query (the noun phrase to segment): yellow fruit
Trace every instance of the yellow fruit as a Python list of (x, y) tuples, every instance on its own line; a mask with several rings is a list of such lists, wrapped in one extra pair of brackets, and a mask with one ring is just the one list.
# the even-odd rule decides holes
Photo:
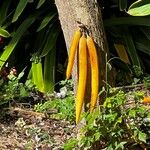
[(66, 73), (66, 79), (69, 79), (71, 75), (72, 70), (75, 58), (75, 56), (79, 42), (81, 35), (81, 34), (80, 30), (77, 30), (74, 34), (72, 42), (69, 53), (69, 57)]
[(77, 89), (76, 104), (76, 124), (78, 124), (80, 120), (80, 117), (84, 101), (85, 93), (86, 86), (87, 72), (87, 54), (86, 39), (84, 35), (80, 38), (79, 45), (79, 79)]
[(91, 67), (91, 93), (90, 108), (90, 112), (92, 112), (96, 105), (97, 99), (98, 99), (99, 85), (99, 73), (98, 58), (96, 49), (93, 39), (89, 36), (87, 36), (87, 46), (90, 59)]

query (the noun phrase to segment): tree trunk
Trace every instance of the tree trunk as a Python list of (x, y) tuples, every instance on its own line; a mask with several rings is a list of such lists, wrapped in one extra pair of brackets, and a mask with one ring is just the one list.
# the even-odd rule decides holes
[[(58, 11), (60, 21), (64, 35), (66, 43), (67, 49), (69, 49), (71, 41), (73, 37), (73, 34), (78, 27), (79, 24), (76, 22), (80, 22), (86, 26), (90, 31), (95, 42), (96, 43), (99, 57), (100, 79), (101, 86), (100, 84), (101, 87), (104, 79), (104, 82), (106, 77), (105, 70), (106, 63), (105, 61), (106, 53), (108, 54), (107, 42), (106, 41), (103, 25), (102, 17), (100, 8), (97, 2), (97, 0), (55, 0), (55, 1)], [(76, 84), (77, 78), (77, 67), (76, 62), (73, 69), (73, 79), (75, 82)]]

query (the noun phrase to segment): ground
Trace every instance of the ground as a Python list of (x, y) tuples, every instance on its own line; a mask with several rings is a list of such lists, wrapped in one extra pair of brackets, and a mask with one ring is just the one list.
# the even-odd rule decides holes
[(62, 148), (63, 143), (75, 133), (75, 125), (70, 125), (69, 122), (55, 119), (47, 118), (41, 113), (35, 113), (30, 110), (29, 111), (20, 109), (20, 108), (14, 109), (16, 110), (11, 110), (11, 113), (4, 118), (0, 123), (0, 150), (26, 150), (24, 149), (30, 150), (34, 149), (39, 150), (61, 150)]
[[(77, 131), (75, 124), (70, 124), (70, 122), (68, 121), (56, 119), (50, 118), (52, 117), (47, 117), (47, 115), (43, 113), (39, 113), (34, 111), (33, 107), (22, 107), (22, 105), (18, 104), (14, 106), (5, 107), (8, 108), (3, 110), (6, 114), (2, 117), (1, 115), (0, 124), (0, 150), (63, 150), (63, 145), (66, 141), (68, 139), (71, 137), (75, 137), (77, 132), (76, 129)], [(141, 86), (128, 86), (126, 92), (134, 91), (144, 91), (145, 95), (150, 95), (150, 91), (144, 88), (140, 85)], [(132, 102), (132, 98), (130, 96), (128, 100)], [(1, 110), (1, 114), (3, 114), (2, 112)]]

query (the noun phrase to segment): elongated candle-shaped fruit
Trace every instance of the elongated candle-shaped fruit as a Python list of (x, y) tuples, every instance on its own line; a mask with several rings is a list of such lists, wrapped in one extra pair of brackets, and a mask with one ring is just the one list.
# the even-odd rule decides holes
[(69, 79), (71, 75), (72, 70), (75, 58), (76, 51), (78, 46), (81, 35), (81, 34), (80, 30), (77, 30), (74, 34), (70, 49), (69, 53), (69, 57), (66, 73), (66, 79)]
[(89, 36), (87, 36), (87, 43), (88, 51), (90, 59), (91, 67), (91, 93), (90, 108), (90, 112), (92, 112), (95, 107), (98, 97), (99, 87), (99, 71), (98, 62), (98, 58), (96, 49), (93, 39)]
[(86, 86), (87, 70), (87, 55), (86, 40), (86, 39), (84, 35), (80, 38), (79, 45), (79, 79), (77, 89), (76, 104), (76, 123), (78, 124), (80, 120), (80, 117), (84, 101)]

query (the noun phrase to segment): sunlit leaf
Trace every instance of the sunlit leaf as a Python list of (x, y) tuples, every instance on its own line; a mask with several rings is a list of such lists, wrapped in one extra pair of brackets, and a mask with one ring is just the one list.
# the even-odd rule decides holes
[(128, 13), (133, 16), (143, 16), (150, 15), (150, 4), (149, 4), (142, 6), (138, 8), (135, 8), (128, 10)]
[(35, 63), (37, 62), (32, 62), (32, 70), (31, 68), (32, 72), (33, 80), (34, 83), (37, 87), (40, 92), (44, 92), (44, 85), (43, 76), (43, 72), (42, 63), (41, 62)]
[(146, 136), (147, 138), (146, 134), (140, 131), (139, 130), (138, 136), (139, 140), (146, 143)]
[(139, 0), (135, 2), (129, 7), (129, 9), (127, 13), (133, 16), (145, 16), (150, 15), (150, 1), (148, 0)]
[(5, 63), (5, 62), (9, 57), (12, 52), (15, 48), (19, 41), (23, 35), (24, 33), (28, 28), (35, 20), (37, 16), (37, 13), (35, 16), (31, 16), (29, 17), (25, 20), (24, 21), (19, 27), (13, 35), (12, 39), (11, 40), (7, 46), (5, 48), (3, 53), (1, 54), (0, 59), (1, 60), (0, 63), (0, 69)]
[(4, 30), (6, 29), (0, 28), (0, 36), (5, 37), (10, 37), (10, 33), (9, 35), (8, 31)]

